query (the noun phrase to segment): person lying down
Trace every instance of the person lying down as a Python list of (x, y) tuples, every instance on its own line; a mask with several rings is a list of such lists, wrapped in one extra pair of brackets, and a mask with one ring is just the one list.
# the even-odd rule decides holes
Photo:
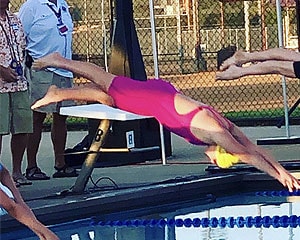
[(146, 81), (139, 81), (123, 76), (119, 76), (106, 72), (100, 67), (92, 63), (72, 60), (64, 58), (58, 53), (53, 53), (35, 61), (32, 67), (36, 70), (52, 67), (62, 68), (71, 71), (80, 76), (89, 79), (91, 83), (69, 89), (60, 89), (54, 86), (51, 86), (45, 96), (32, 105), (32, 110), (48, 104), (65, 100), (69, 100), (94, 101), (121, 109), (136, 114), (155, 117), (162, 125), (170, 131), (182, 137), (192, 144), (197, 145), (206, 145), (205, 153), (211, 161), (221, 167), (229, 167), (234, 164), (240, 162), (252, 165), (258, 169), (265, 172), (277, 180), (291, 191), (300, 188), (300, 182), (270, 155), (267, 151), (251, 142), (236, 125), (224, 117), (214, 109), (206, 104), (192, 99), (184, 95), (179, 91), (170, 83), (161, 79), (149, 79)]

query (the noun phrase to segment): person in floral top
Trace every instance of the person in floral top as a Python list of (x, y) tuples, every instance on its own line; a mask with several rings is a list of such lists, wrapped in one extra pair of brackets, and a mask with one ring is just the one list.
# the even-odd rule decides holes
[(12, 165), (12, 176), (15, 182), (19, 185), (27, 185), (32, 184), (22, 174), (21, 165), (25, 149), (26, 149), (28, 138), (28, 133), (32, 133), (32, 114), (30, 107), (28, 83), (23, 74), (24, 51), (26, 42), (24, 32), (20, 21), (15, 14), (12, 13), (8, 10), (9, 0), (0, 0), (0, 117), (0, 152), (1, 154), (2, 137), (3, 135), (12, 134), (11, 141)]

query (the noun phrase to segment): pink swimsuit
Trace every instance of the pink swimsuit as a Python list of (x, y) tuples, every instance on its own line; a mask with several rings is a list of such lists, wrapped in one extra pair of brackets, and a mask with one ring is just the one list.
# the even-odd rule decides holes
[[(194, 110), (187, 114), (178, 114), (174, 105), (174, 101), (175, 95), (180, 92), (173, 87), (170, 83), (159, 79), (150, 79), (146, 81), (138, 81), (130, 78), (119, 76), (114, 78), (112, 83), (108, 91), (108, 93), (114, 100), (116, 107), (120, 108), (120, 109), (135, 113), (140, 115), (151, 116), (155, 117), (160, 123), (170, 131), (184, 138), (189, 142), (196, 145), (207, 145), (197, 138), (190, 130), (190, 125), (193, 118), (203, 108), (207, 109), (213, 113), (217, 121), (221, 123), (222, 116), (209, 106), (202, 106)], [(232, 123), (226, 120), (229, 125)]]

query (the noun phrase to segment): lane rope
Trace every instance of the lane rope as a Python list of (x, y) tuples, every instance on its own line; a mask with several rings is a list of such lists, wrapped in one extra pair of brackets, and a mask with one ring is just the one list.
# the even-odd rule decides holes
[(260, 227), (268, 228), (272, 227), (277, 228), (285, 228), (289, 227), (294, 228), (300, 226), (300, 216), (295, 215), (287, 216), (288, 215), (279, 216), (277, 215), (272, 217), (268, 216), (260, 217), (262, 216), (254, 216), (256, 217), (248, 216), (246, 217), (240, 216), (236, 218), (232, 217), (227, 218), (223, 217), (217, 218), (218, 217), (206, 218), (192, 218), (180, 219), (182, 218), (174, 219), (175, 218), (167, 219), (140, 219), (128, 220), (120, 221), (122, 220), (110, 221), (92, 221), (90, 225), (94, 226), (127, 227), (160, 227), (162, 228), (167, 226), (170, 227), (184, 227), (188, 228), (192, 227), (197, 228), (218, 228), (216, 227), (225, 228), (235, 228), (233, 227), (242, 228), (244, 227), (249, 228), (262, 228)]
[(257, 196), (263, 196), (276, 197), (280, 196), (278, 197), (296, 196), (300, 196), (300, 190), (296, 190), (292, 192), (290, 192), (286, 190), (280, 190), (278, 191), (259, 191), (254, 194)]
[[(183, 219), (179, 218), (164, 219), (166, 218), (158, 219), (140, 219), (126, 220), (104, 221), (97, 221), (96, 218), (92, 218), (90, 225), (94, 226), (127, 227), (160, 227), (162, 228), (167, 226), (170, 227), (184, 227), (188, 228), (192, 227), (197, 228), (201, 227), (204, 228), (218, 228), (216, 227), (225, 228), (235, 228), (233, 227), (242, 228), (244, 227), (249, 228), (262, 228), (260, 227), (269, 228), (272, 226), (274, 228), (285, 228), (289, 227), (293, 228), (300, 227), (300, 216), (294, 215), (289, 216), (285, 215), (280, 216), (276, 215), (274, 216), (254, 216), (256, 217), (251, 216), (228, 217), (197, 218), (187, 218)], [(282, 190), (278, 191), (263, 191), (255, 192), (256, 196), (278, 197), (296, 196), (300, 196), (300, 190), (290, 192), (286, 190)]]

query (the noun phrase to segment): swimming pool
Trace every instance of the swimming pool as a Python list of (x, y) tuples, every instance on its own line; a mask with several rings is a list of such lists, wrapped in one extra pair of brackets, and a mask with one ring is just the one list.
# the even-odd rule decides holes
[[(274, 191), (264, 191), (239, 194), (217, 198), (212, 195), (189, 201), (160, 206), (154, 208), (140, 209), (92, 217), (49, 227), (58, 234), (61, 239), (84, 240), (98, 239), (103, 240), (200, 240), (234, 240), (238, 239), (261, 240), (296, 240), (300, 239), (300, 190), (291, 195), (284, 191)], [(37, 238), (32, 235), (30, 231), (25, 229), (25, 230), (1, 234), (2, 239), (10, 240), (23, 239), (29, 240)]]

